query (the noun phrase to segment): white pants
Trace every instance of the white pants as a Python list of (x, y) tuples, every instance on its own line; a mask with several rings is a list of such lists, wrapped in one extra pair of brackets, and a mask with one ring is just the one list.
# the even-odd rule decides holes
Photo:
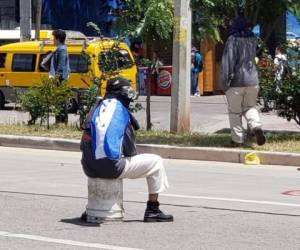
[(231, 87), (226, 93), (228, 104), (228, 108), (232, 140), (235, 142), (240, 143), (244, 143), (244, 131), (242, 123), (242, 116), (244, 116), (247, 122), (248, 128), (252, 130), (258, 127), (261, 127), (261, 124), (259, 114), (256, 108), (258, 94), (259, 88), (257, 85), (252, 87)]
[(126, 158), (126, 163), (125, 168), (123, 172), (119, 178), (122, 179), (131, 179), (146, 178), (147, 180), (149, 194), (157, 194), (162, 192), (166, 190), (169, 186), (168, 181), (162, 159), (160, 156), (152, 154), (141, 154), (133, 157)]

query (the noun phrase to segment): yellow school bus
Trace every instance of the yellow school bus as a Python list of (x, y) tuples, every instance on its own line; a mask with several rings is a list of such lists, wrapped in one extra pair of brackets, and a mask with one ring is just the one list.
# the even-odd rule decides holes
[[(67, 40), (67, 45), (68, 49), (71, 73), (69, 79), (69, 83), (71, 87), (78, 90), (86, 88), (91, 84), (94, 77), (102, 80), (100, 95), (105, 94), (106, 82), (108, 80), (103, 80), (104, 76), (111, 75), (105, 73), (104, 61), (107, 55), (112, 48), (114, 49), (114, 62), (112, 66), (116, 71), (116, 74), (124, 77), (131, 81), (132, 87), (136, 89), (137, 79), (137, 68), (132, 53), (125, 43), (118, 43), (111, 39), (95, 39), (92, 41), (84, 40)], [(12, 87), (24, 89), (34, 86), (41, 82), (41, 79), (48, 77), (48, 73), (41, 66), (41, 62), (47, 53), (55, 51), (55, 47), (52, 40), (45, 39), (44, 41), (19, 42), (6, 45), (0, 47), (0, 109), (4, 107), (5, 103), (14, 102), (15, 100)], [(75, 105), (75, 100), (73, 100)]]

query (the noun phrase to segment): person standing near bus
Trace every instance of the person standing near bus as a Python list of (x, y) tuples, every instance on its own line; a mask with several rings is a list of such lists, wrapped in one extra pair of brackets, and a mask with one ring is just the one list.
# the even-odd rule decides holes
[[(65, 45), (66, 37), (66, 32), (60, 29), (53, 31), (54, 44), (57, 48), (53, 54), (51, 60), (51, 64), (49, 74), (50, 78), (54, 78), (58, 79), (59, 84), (60, 83), (69, 79), (70, 72), (69, 57), (66, 44)], [(60, 114), (56, 116), (56, 123), (63, 123), (67, 124), (68, 122), (68, 115), (67, 104), (65, 104)]]

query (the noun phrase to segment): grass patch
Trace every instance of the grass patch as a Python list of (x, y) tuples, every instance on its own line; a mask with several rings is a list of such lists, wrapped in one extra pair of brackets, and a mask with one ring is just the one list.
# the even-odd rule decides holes
[(59, 126), (51, 126), (49, 130), (44, 126), (40, 126), (34, 125), (35, 126), (19, 125), (0, 125), (0, 134), (13, 135), (30, 136), (49, 137), (54, 138), (75, 139), (80, 139), (82, 133), (75, 127), (67, 127), (63, 125)]
[[(226, 133), (210, 134), (198, 133), (174, 134), (164, 131), (144, 131), (142, 130), (137, 133), (137, 142), (144, 144), (162, 144), (182, 146), (213, 147), (220, 147), (231, 148), (230, 140), (230, 134)], [(53, 126), (48, 130), (44, 127), (37, 126), (17, 125), (0, 125), (0, 133), (10, 135), (37, 136), (57, 138), (76, 139), (80, 139), (82, 132), (75, 127)], [(255, 146), (255, 144), (250, 142), (243, 149), (251, 149), (261, 151), (288, 152), (300, 153), (300, 132), (268, 132), (267, 137), (268, 143), (262, 147)]]

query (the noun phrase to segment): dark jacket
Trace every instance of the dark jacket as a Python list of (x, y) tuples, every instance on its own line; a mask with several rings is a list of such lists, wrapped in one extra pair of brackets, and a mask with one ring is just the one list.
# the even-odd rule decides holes
[(131, 113), (130, 116), (130, 121), (126, 129), (123, 140), (122, 147), (122, 153), (123, 157), (119, 160), (111, 160), (106, 158), (95, 160), (92, 148), (91, 131), (91, 123), (92, 117), (97, 107), (102, 103), (100, 99), (92, 109), (88, 116), (86, 121), (83, 127), (84, 131), (84, 134), (82, 138), (80, 147), (82, 152), (82, 160), (81, 160), (84, 172), (88, 177), (95, 178), (102, 178), (111, 179), (118, 178), (122, 173), (125, 167), (126, 162), (125, 157), (131, 157), (137, 155), (135, 140), (135, 134), (134, 130), (137, 130), (139, 127), (138, 123)]
[(245, 36), (231, 35), (228, 39), (226, 43), (225, 48), (222, 59), (221, 78), (221, 89), (225, 91), (232, 87), (242, 87), (257, 86), (259, 83), (259, 79), (255, 61), (257, 45), (257, 38), (253, 35)]

